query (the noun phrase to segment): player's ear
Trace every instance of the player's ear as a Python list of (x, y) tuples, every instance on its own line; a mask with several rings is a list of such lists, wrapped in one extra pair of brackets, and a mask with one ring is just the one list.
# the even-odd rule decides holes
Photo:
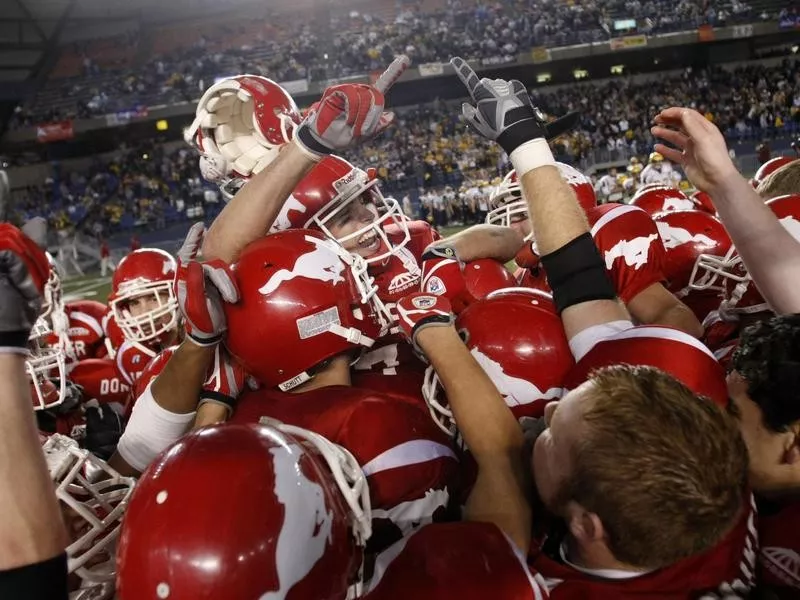
[(566, 508), (566, 523), (573, 537), (583, 546), (595, 544), (604, 542), (606, 536), (602, 522), (597, 514), (589, 511), (576, 502), (570, 501)]

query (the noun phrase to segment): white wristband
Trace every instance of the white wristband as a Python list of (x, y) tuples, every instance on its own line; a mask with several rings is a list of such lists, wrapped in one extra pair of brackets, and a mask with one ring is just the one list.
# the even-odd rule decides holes
[(542, 138), (537, 138), (521, 144), (510, 154), (509, 158), (515, 169), (517, 177), (521, 180), (522, 176), (526, 173), (534, 169), (544, 166), (551, 166), (555, 165), (555, 160), (546, 139)]

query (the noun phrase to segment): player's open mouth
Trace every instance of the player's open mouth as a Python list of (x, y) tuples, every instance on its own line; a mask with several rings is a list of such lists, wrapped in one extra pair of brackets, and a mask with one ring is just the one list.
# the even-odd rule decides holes
[(376, 250), (380, 243), (376, 232), (372, 231), (367, 233), (366, 233), (360, 237), (357, 243), (358, 248), (362, 250)]

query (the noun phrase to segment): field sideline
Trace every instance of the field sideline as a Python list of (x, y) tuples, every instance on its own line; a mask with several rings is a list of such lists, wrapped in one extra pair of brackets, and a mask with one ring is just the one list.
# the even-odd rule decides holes
[[(69, 278), (63, 282), (64, 300), (66, 302), (85, 299), (90, 300), (95, 300), (105, 304), (111, 289), (111, 276), (101, 277), (98, 273)], [(463, 225), (456, 227), (448, 227), (442, 228), (441, 234), (446, 237), (464, 229)]]

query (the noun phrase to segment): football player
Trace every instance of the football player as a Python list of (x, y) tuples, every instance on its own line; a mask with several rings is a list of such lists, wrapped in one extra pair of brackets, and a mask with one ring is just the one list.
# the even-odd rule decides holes
[[(556, 518), (555, 525), (532, 553), (532, 567), (549, 582), (551, 597), (578, 598), (634, 597), (645, 594), (686, 595), (726, 591), (735, 586), (746, 592), (751, 585), (753, 564), (747, 563), (756, 543), (746, 479), (746, 451), (733, 416), (657, 368), (625, 365), (610, 366), (590, 374), (583, 383), (545, 409), (546, 428), (535, 441), (531, 468), (539, 499)], [(486, 137), (498, 141), (510, 157), (523, 186), (538, 249), (553, 292), (553, 298), (579, 369), (595, 348), (619, 332), (637, 332), (606, 273), (606, 263), (594, 243), (582, 209), (560, 175), (544, 136), (541, 117), (520, 81), (480, 80), (462, 59), (451, 61), (476, 103), (463, 108), (465, 119)], [(506, 513), (521, 531), (529, 525), (530, 509)], [(504, 487), (496, 486), (495, 496), (519, 492), (522, 483), (509, 478)], [(686, 344), (698, 343), (685, 334), (667, 328)], [(647, 364), (648, 355), (640, 352), (639, 365)]]
[(378, 339), (380, 330), (375, 299), (378, 289), (365, 272), (363, 261), (317, 231), (289, 230), (260, 239), (246, 249), (232, 268), (240, 293), (238, 302), (225, 305), (227, 329), (225, 343), (236, 361), (263, 386), (258, 391), (246, 391), (233, 406), (207, 405), (198, 408), (198, 421), (227, 420), (236, 423), (258, 423), (267, 418), (310, 430), (349, 450), (361, 466), (369, 483), (375, 527), (369, 551), (385, 547), (400, 536), (444, 514), (459, 463), (447, 440), (422, 408), (353, 384), (351, 364)]
[(785, 315), (760, 322), (745, 328), (732, 359), (732, 370), (728, 377), (730, 395), (738, 410), (743, 436), (748, 447), (750, 480), (758, 502), (759, 552), (759, 577), (780, 598), (795, 598), (800, 592), (800, 540), (795, 533), (800, 524), (800, 415), (796, 395), (797, 361), (800, 354), (800, 315)]
[(119, 263), (114, 273), (109, 301), (110, 317), (105, 322), (105, 328), (115, 348), (115, 364), (119, 375), (127, 386), (132, 386), (149, 361), (162, 350), (179, 342), (182, 336), (178, 307), (172, 284), (177, 267), (175, 259), (165, 251), (153, 248), (143, 248), (129, 253)]
[[(654, 222), (643, 210), (629, 205), (609, 203), (597, 207), (595, 194), (590, 181), (575, 169), (567, 165), (557, 163), (561, 176), (570, 186), (589, 220), (591, 234), (597, 246), (603, 254), (605, 264), (619, 295), (637, 322), (672, 326), (698, 337), (702, 334), (702, 326), (690, 310), (663, 285), (666, 279), (664, 272), (665, 251)], [(526, 203), (519, 182), (515, 175), (506, 181), (506, 187), (493, 199), (496, 206), (487, 217), (487, 222), (517, 230), (524, 241), (505, 254), (498, 254), (498, 249), (489, 249), (483, 240), (473, 237), (470, 229), (433, 245), (429, 250), (449, 248), (460, 259), (465, 255), (470, 260), (488, 253), (504, 262), (514, 257), (519, 267), (516, 274), (521, 285), (549, 291), (535, 241)]]

